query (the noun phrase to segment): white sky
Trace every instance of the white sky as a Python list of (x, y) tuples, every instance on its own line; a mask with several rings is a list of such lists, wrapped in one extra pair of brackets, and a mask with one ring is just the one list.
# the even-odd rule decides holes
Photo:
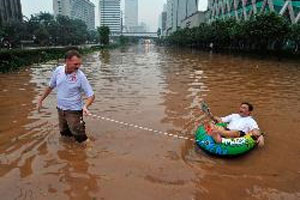
[[(159, 15), (162, 11), (163, 7), (163, 5), (168, 0), (139, 0), (139, 23), (142, 22), (146, 23), (149, 28), (149, 31), (156, 31), (158, 26), (158, 19)], [(33, 14), (41, 12), (48, 12), (52, 14), (53, 14), (53, 9), (52, 0), (21, 0), (22, 8), (23, 15), (30, 17), (31, 14)], [(99, 0), (89, 0), (94, 3), (96, 7), (95, 9), (96, 15), (96, 26), (99, 26), (98, 12), (98, 8)], [(205, 10), (207, 6), (207, 0), (199, 0), (199, 10)], [(121, 0), (122, 10), (124, 10), (124, 0)]]

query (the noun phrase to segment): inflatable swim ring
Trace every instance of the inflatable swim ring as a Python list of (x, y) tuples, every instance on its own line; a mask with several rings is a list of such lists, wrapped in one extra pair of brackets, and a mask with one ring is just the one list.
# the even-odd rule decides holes
[[(243, 154), (253, 149), (256, 145), (256, 141), (252, 138), (250, 134), (246, 134), (245, 136), (236, 138), (222, 138), (222, 143), (216, 143), (213, 138), (209, 135), (207, 133), (204, 126), (200, 125), (196, 131), (195, 137), (197, 145), (202, 149), (207, 152), (218, 156), (235, 156)], [(224, 123), (218, 123), (217, 126), (226, 126), (226, 124)]]

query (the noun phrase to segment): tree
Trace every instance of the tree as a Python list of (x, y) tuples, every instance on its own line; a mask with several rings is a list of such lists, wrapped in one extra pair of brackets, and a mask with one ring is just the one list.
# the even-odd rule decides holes
[(195, 34), (195, 39), (198, 47), (205, 48), (207, 48), (212, 41), (215, 36), (213, 35), (212, 26), (209, 24), (205, 23), (201, 23), (197, 28)]
[(95, 43), (99, 42), (99, 35), (98, 31), (94, 30), (90, 30), (89, 32), (88, 30), (88, 41), (89, 41), (93, 43)]
[(36, 41), (38, 44), (43, 46), (49, 43), (50, 34), (49, 33), (45, 27), (44, 26), (40, 26), (39, 28), (34, 31), (34, 34), (36, 38)]
[(97, 29), (99, 33), (100, 39), (100, 43), (106, 45), (110, 44), (109, 43), (109, 39), (110, 31), (109, 27), (105, 26), (100, 26), (102, 27), (98, 27)]
[(73, 44), (82, 44), (89, 40), (95, 40), (96, 35), (94, 30), (94, 33), (89, 34), (86, 24), (81, 20), (75, 19), (71, 19), (68, 17), (59, 15), (55, 18), (52, 14), (46, 13), (41, 12), (35, 15), (31, 15), (30, 19), (25, 20), (22, 22), (10, 22), (5, 24), (1, 24), (0, 39), (2, 38), (9, 42), (14, 46), (19, 45), (21, 40), (34, 40), (37, 44), (41, 45), (54, 44), (66, 45)]
[(54, 16), (49, 13), (44, 12), (40, 12), (40, 13), (33, 15), (31, 15), (31, 18), (26, 23), (28, 31), (27, 34), (26, 39), (31, 40), (33, 36), (35, 38), (37, 39), (34, 41), (40, 45), (45, 45), (50, 43), (50, 38), (52, 38), (52, 35), (51, 30), (54, 30), (53, 25), (57, 23), (56, 22), (54, 18)]
[(56, 19), (58, 26), (58, 36), (57, 40), (59, 44), (64, 45), (72, 44), (72, 36), (73, 38), (72, 31), (72, 25), (71, 20), (68, 16), (58, 15), (56, 18)]
[(126, 37), (122, 35), (119, 37), (119, 41), (120, 45), (124, 46), (125, 45), (129, 43), (129, 39)]
[(26, 25), (24, 23), (17, 21), (13, 21), (8, 23), (7, 23), (2, 26), (2, 36), (7, 40), (14, 46), (20, 44), (20, 41), (25, 38), (26, 29)]
[(71, 20), (72, 26), (72, 32), (71, 30), (73, 37), (73, 44), (81, 44), (86, 42), (88, 38), (88, 34), (87, 27), (84, 21), (77, 19), (73, 19), (75, 20)]
[(162, 33), (162, 32), (161, 28), (158, 28), (157, 32), (157, 36), (160, 37)]
[(245, 22), (245, 30), (246, 36), (249, 40), (254, 46), (255, 49), (263, 50), (264, 52), (270, 45), (273, 49), (273, 46), (276, 42), (280, 47), (284, 43), (287, 38), (289, 30), (289, 25), (287, 21), (281, 16), (280, 15), (273, 12), (269, 13), (264, 13), (256, 14), (256, 15)]
[(300, 25), (298, 22), (297, 24), (293, 24), (291, 27), (291, 30), (289, 35), (289, 39), (295, 44), (294, 47), (294, 52), (295, 52), (299, 51), (300, 45)]
[(239, 20), (241, 21), (234, 20), (234, 24), (233, 22), (232, 25), (229, 31), (229, 34), (231, 42), (231, 48), (244, 49), (248, 40), (246, 37), (245, 30), (245, 21), (243, 20)]

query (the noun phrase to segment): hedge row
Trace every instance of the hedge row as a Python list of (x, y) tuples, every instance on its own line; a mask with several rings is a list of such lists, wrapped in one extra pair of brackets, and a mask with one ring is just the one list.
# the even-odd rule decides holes
[(62, 58), (64, 57), (65, 52), (71, 49), (77, 49), (82, 54), (86, 54), (100, 49), (103, 47), (97, 46), (95, 47), (83, 49), (79, 49), (75, 47), (57, 48), (40, 49), (26, 50), (16, 49), (10, 50), (0, 51), (0, 72), (3, 73), (17, 70), (23, 67), (29, 66), (35, 63), (45, 62), (51, 60)]

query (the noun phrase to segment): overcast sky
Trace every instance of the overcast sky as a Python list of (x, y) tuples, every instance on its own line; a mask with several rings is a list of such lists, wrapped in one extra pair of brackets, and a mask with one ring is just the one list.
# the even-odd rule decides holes
[[(162, 11), (163, 5), (168, 0), (139, 0), (139, 23), (142, 22), (146, 23), (150, 30), (151, 31), (156, 31), (157, 29), (158, 23), (158, 19), (159, 15)], [(22, 8), (23, 15), (30, 17), (31, 14), (33, 14), (41, 12), (41, 11), (46, 12), (53, 14), (53, 9), (52, 0), (21, 0)], [(94, 3), (96, 7), (95, 9), (96, 15), (96, 26), (99, 26), (98, 12), (98, 8), (99, 0), (89, 0)], [(199, 0), (199, 10), (205, 10), (207, 5), (207, 0)], [(122, 10), (124, 10), (124, 0), (121, 0)]]

